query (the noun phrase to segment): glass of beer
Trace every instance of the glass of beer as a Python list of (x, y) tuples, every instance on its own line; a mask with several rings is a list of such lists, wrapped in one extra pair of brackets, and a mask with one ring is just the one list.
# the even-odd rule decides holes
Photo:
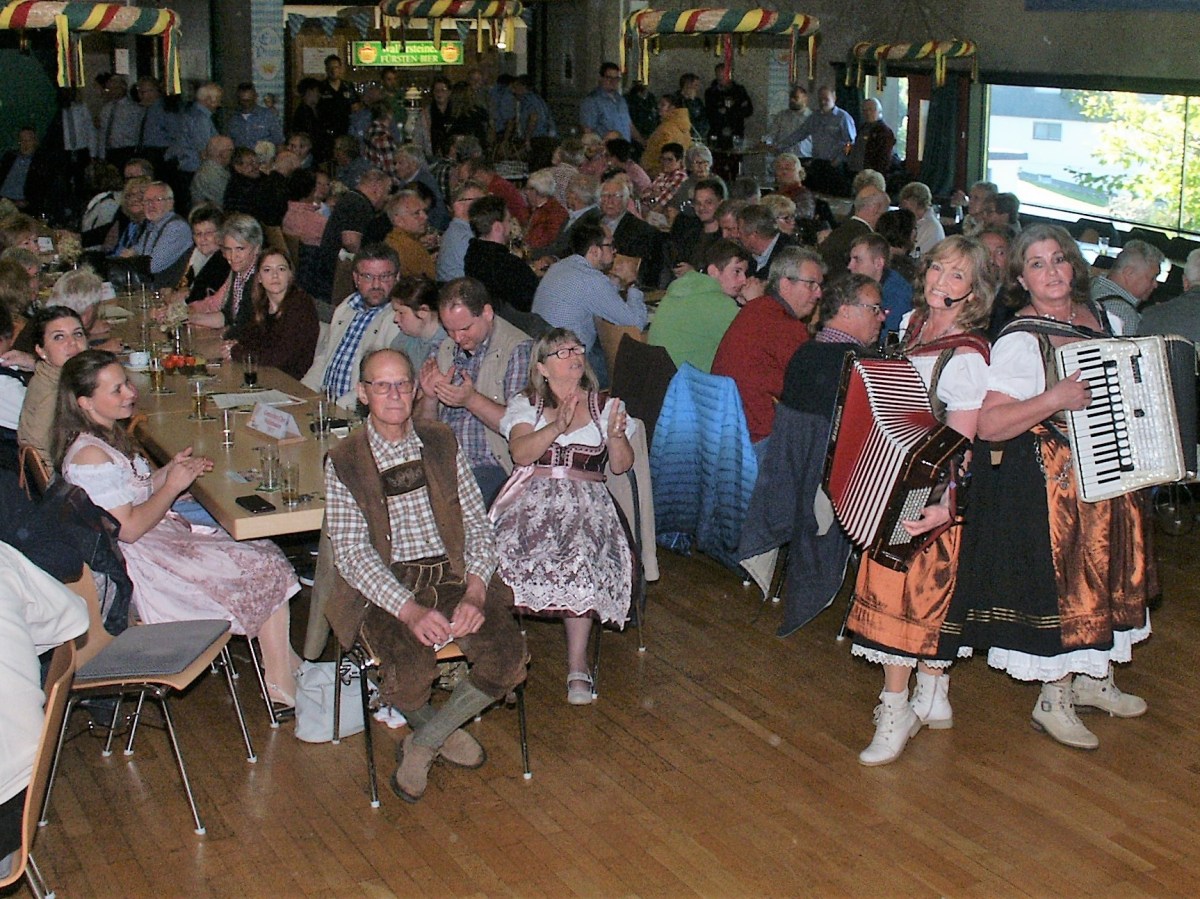
[(288, 506), (293, 508), (301, 503), (300, 483), (300, 468), (298, 462), (286, 462), (281, 465), (280, 474), (281, 499)]
[(212, 416), (207, 415), (207, 406), (208, 396), (204, 388), (204, 383), (199, 380), (190, 382), (190, 390), (193, 411), (189, 419), (195, 421), (210, 421), (214, 420)]
[(165, 394), (165, 371), (162, 358), (156, 354), (150, 357), (149, 366), (149, 374), (152, 394), (161, 395)]
[(247, 354), (244, 359), (243, 364), (243, 382), (245, 387), (252, 389), (257, 387), (258, 381), (258, 375), (256, 359), (252, 354)]

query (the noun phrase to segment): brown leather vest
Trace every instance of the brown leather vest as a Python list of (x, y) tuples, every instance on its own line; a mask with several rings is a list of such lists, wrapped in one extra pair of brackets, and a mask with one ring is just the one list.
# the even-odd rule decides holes
[[(423, 445), (421, 459), (426, 478), (428, 494), (434, 518), (453, 572), (461, 578), (465, 575), (463, 514), (459, 495), (456, 460), (457, 444), (451, 428), (438, 422), (414, 422), (413, 426)], [(350, 492), (366, 519), (370, 541), (386, 565), (392, 564), (391, 528), (379, 471), (370, 448), (367, 428), (363, 427), (332, 449), (328, 454), (339, 478)], [(348, 648), (356, 639), (370, 602), (344, 580), (335, 569), (333, 587), (327, 602), (325, 613), (341, 645)]]

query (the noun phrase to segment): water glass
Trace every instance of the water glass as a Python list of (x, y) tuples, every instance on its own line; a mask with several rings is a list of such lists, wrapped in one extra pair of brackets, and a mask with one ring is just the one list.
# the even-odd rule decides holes
[(247, 354), (244, 359), (243, 364), (243, 383), (246, 388), (256, 388), (258, 383), (258, 378), (257, 363), (255, 357), (251, 354)]
[(1108, 254), (1110, 243), (1110, 238), (1107, 236), (1099, 236), (1097, 239), (1097, 243), (1099, 247), (1099, 255), (1104, 256), (1108, 256)]
[(280, 489), (281, 464), (278, 445), (265, 445), (258, 448), (260, 467), (260, 482), (257, 490), (264, 492), (273, 492)]

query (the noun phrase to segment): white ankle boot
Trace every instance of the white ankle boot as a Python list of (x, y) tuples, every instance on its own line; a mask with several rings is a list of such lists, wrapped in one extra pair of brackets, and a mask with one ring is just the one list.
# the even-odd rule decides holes
[(875, 708), (876, 732), (869, 746), (860, 753), (859, 760), (863, 766), (877, 766), (890, 763), (900, 756), (908, 740), (921, 730), (922, 724), (913, 711), (908, 701), (908, 689), (898, 693), (881, 692), (880, 696), (881, 704)]
[(914, 713), (923, 725), (933, 729), (950, 729), (953, 723), (951, 706), (948, 699), (949, 674), (936, 675), (923, 672), (918, 669), (916, 673), (916, 686), (912, 693), (910, 705)]
[(1046, 733), (1059, 742), (1074, 748), (1087, 749), (1096, 749), (1099, 745), (1099, 739), (1081, 723), (1075, 712), (1072, 700), (1072, 687), (1069, 682), (1044, 683), (1039, 698), (1033, 710), (1031, 722), (1035, 729)]
[(1073, 701), (1076, 706), (1094, 708), (1108, 712), (1112, 716), (1127, 718), (1137, 717), (1147, 712), (1147, 704), (1144, 699), (1121, 691), (1113, 681), (1113, 670), (1110, 664), (1107, 678), (1098, 679), (1083, 675), (1076, 675), (1073, 682)]

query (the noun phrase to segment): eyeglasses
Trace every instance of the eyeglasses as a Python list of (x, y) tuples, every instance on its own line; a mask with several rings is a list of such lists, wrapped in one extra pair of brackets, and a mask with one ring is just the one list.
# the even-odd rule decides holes
[(547, 358), (552, 356), (565, 361), (573, 356), (579, 356), (584, 355), (585, 349), (581, 346), (575, 346), (563, 347), (547, 353)]
[(886, 315), (888, 311), (886, 307), (881, 304), (852, 303), (847, 305), (870, 310), (875, 315)]
[(597, 245), (599, 247), (602, 249), (609, 248), (614, 248), (615, 246), (614, 242), (609, 241), (607, 242), (603, 242)]
[(377, 380), (364, 380), (360, 382), (367, 386), (372, 395), (382, 397), (394, 392), (399, 395), (408, 395), (412, 393), (415, 387), (413, 380), (402, 380), (393, 382)]
[(382, 274), (376, 274), (360, 272), (354, 272), (354, 277), (360, 279), (368, 283), (383, 283), (396, 280), (397, 275), (394, 271)]
[(822, 290), (822, 283), (814, 279), (803, 278), (796, 276), (786, 276), (787, 280), (800, 283), (808, 284), (812, 290)]
[(787, 222), (793, 222), (796, 220), (796, 216), (793, 214), (784, 214), (776, 216), (776, 221)]
[(158, 203), (167, 202), (168, 198), (165, 196), (152, 196), (146, 195), (142, 198), (144, 203)]

